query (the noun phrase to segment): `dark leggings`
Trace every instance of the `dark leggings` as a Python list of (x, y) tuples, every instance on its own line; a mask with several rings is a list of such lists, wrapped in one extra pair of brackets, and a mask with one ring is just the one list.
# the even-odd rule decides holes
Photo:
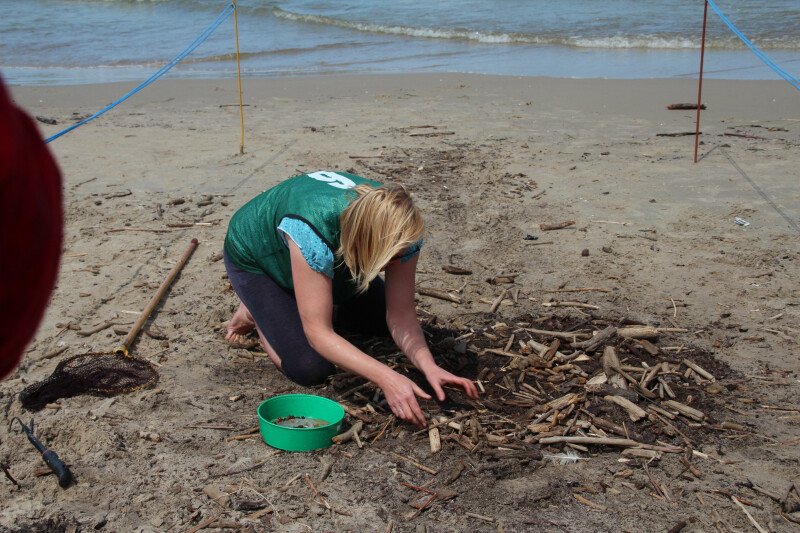
[[(311, 347), (305, 335), (294, 294), (282, 288), (271, 278), (264, 274), (255, 274), (241, 270), (232, 263), (227, 254), (223, 254), (225, 266), (233, 289), (250, 312), (258, 328), (281, 359), (283, 372), (289, 379), (303, 386), (320, 384), (335, 371), (335, 366), (324, 358)], [(334, 314), (334, 326), (349, 332), (384, 336), (389, 334), (385, 319), (386, 313), (385, 289), (383, 280), (376, 277), (367, 291), (335, 309)]]

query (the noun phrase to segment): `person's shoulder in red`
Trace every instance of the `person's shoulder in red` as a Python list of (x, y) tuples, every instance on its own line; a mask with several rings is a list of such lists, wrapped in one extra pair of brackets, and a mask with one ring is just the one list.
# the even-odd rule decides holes
[(55, 162), (31, 118), (11, 101), (8, 91), (0, 78), (0, 380), (10, 374), (18, 364), (27, 345), (34, 335), (43, 316), (57, 277), (63, 237), (63, 213), (61, 175)]

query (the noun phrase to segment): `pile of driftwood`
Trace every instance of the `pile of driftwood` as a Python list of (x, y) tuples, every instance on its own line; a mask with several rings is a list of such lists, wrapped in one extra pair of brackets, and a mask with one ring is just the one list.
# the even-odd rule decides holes
[[(457, 389), (448, 390), (449, 399), (440, 405), (430, 401), (424, 408), (432, 416), (428, 427), (413, 434), (419, 439), (428, 438), (431, 452), (438, 453), (447, 442), (475, 454), (540, 458), (549, 446), (584, 453), (612, 449), (622, 451), (622, 455), (651, 460), (665, 453), (680, 453), (695, 448), (716, 430), (746, 434), (751, 430), (736, 422), (715, 420), (712, 411), (717, 401), (714, 397), (724, 391), (717, 374), (730, 371), (704, 352), (679, 343), (673, 346), (660, 345), (659, 336), (680, 334), (686, 330), (640, 326), (618, 327), (603, 319), (583, 322), (584, 329), (565, 327), (561, 318), (547, 317), (506, 323), (500, 322), (454, 331), (426, 328), (430, 344), (443, 365), (474, 379), (482, 394), (478, 401), (469, 400)], [(355, 423), (336, 442), (356, 440), (359, 446), (406, 432), (410, 426), (396, 422), (378, 388), (358, 377), (341, 373), (330, 380), (331, 394), (344, 404)], [(365, 348), (395, 368), (424, 385), (424, 380), (388, 341), (377, 340)], [(561, 329), (539, 329), (555, 325)]]

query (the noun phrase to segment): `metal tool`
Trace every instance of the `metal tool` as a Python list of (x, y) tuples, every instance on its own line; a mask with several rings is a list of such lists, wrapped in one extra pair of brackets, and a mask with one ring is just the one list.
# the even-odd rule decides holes
[(30, 422), (30, 426), (26, 426), (18, 417), (14, 417), (11, 421), (9, 428), (10, 430), (15, 420), (19, 422), (19, 424), (29, 440), (38, 451), (42, 454), (42, 458), (47, 465), (56, 475), (62, 488), (66, 488), (71, 484), (73, 477), (71, 472), (68, 467), (58, 456), (55, 452), (50, 450), (41, 443), (41, 441), (34, 436), (34, 419), (32, 418)]

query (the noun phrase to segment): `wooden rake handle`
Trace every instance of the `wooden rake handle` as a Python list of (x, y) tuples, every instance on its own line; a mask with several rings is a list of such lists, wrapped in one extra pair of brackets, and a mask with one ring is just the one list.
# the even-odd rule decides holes
[(172, 282), (179, 273), (190, 257), (200, 242), (196, 238), (191, 240), (190, 244), (178, 262), (169, 273), (158, 289), (156, 293), (141, 314), (116, 352), (128, 355), (128, 349), (133, 342), (152, 312), (158, 304)]

